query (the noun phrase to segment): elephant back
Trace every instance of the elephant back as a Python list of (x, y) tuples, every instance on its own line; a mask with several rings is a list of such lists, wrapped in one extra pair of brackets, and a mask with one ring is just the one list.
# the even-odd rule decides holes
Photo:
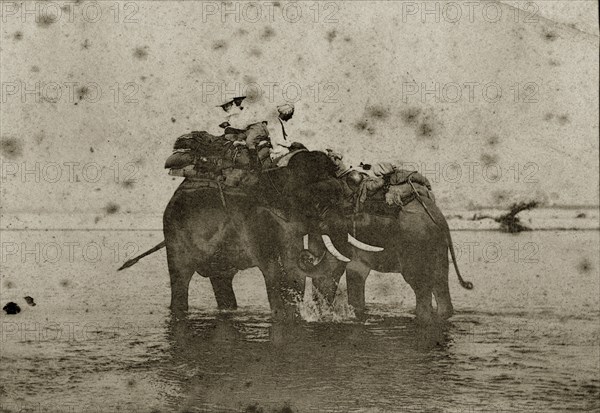
[(345, 190), (346, 195), (354, 205), (354, 212), (362, 211), (377, 215), (393, 217), (397, 217), (403, 207), (414, 201), (418, 196), (428, 198), (435, 202), (429, 181), (422, 175), (417, 172), (400, 169), (394, 169), (382, 176), (371, 176), (354, 170), (340, 179)]

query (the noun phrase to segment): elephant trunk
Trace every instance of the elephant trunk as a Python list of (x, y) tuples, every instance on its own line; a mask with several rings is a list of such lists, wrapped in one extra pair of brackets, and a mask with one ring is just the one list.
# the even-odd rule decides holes
[(305, 234), (303, 237), (303, 249), (300, 254), (298, 260), (298, 265), (303, 271), (308, 272), (313, 272), (323, 259), (325, 257), (326, 251), (319, 257), (315, 255), (310, 251), (309, 246), (309, 235)]

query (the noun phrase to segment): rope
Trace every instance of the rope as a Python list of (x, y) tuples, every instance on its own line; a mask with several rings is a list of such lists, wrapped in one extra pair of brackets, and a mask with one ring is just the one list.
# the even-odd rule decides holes
[(219, 191), (220, 198), (223, 206), (226, 212), (228, 212), (225, 196), (221, 183), (218, 181), (216, 181)]
[(411, 173), (410, 173), (408, 177), (407, 176), (407, 181), (411, 187), (413, 192), (414, 193), (416, 198), (423, 207), (426, 212), (431, 219), (437, 226), (441, 228), (439, 224), (436, 221), (423, 201), (420, 196), (413, 184), (411, 178), (412, 174), (416, 173), (416, 171)]
[[(267, 173), (268, 178), (269, 182), (273, 188), (281, 198), (282, 194), (274, 183), (272, 179), (271, 174)], [(278, 168), (277, 168), (275, 169), (280, 169)]]

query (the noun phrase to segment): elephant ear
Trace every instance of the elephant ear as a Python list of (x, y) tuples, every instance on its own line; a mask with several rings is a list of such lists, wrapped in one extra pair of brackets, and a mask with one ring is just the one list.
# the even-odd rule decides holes
[(306, 215), (317, 216), (327, 208), (335, 206), (340, 204), (341, 196), (341, 188), (339, 182), (333, 181), (323, 181), (315, 183), (309, 183), (305, 185), (297, 187), (291, 196), (298, 211), (302, 212)]
[(303, 222), (307, 224), (311, 232), (322, 232), (319, 228), (345, 226), (336, 224), (334, 217), (341, 216), (341, 207), (337, 214), (332, 211), (343, 205), (343, 194), (341, 182), (335, 176), (336, 166), (326, 154), (322, 152), (312, 151), (314, 152), (301, 152), (292, 157), (288, 165), (288, 180), (285, 186), (284, 195), (287, 199), (287, 204), (293, 214), (297, 214)]
[(331, 178), (335, 178), (336, 165), (332, 161), (325, 153), (317, 151), (311, 151), (307, 152), (300, 152), (293, 156), (290, 160), (287, 167), (291, 174), (299, 180), (305, 183), (313, 183), (325, 180)]
[(312, 214), (326, 207), (332, 206), (340, 201), (342, 194), (340, 182), (335, 177), (336, 166), (325, 153), (316, 151), (311, 152), (301, 152), (292, 157), (288, 165), (288, 169), (290, 173), (290, 180), (288, 188), (291, 191), (287, 194), (292, 197), (297, 204), (300, 210), (305, 210)]
[(342, 199), (343, 194), (341, 182), (336, 179), (327, 179), (311, 184), (308, 188), (308, 195), (313, 200), (312, 202), (317, 204), (322, 207), (330, 207), (338, 205)]

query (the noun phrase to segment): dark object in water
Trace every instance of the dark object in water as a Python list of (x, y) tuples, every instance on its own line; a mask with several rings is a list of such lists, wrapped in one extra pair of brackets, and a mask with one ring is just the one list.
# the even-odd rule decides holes
[(519, 213), (524, 210), (529, 210), (538, 206), (538, 201), (533, 201), (531, 202), (522, 202), (513, 204), (510, 208), (509, 212), (498, 217), (493, 217), (489, 215), (474, 215), (473, 220), (492, 219), (500, 224), (500, 231), (511, 233), (518, 233), (524, 231), (531, 231), (531, 229), (520, 222), (520, 218), (516, 216)]
[(261, 407), (256, 403), (255, 404), (249, 405), (244, 409), (243, 413), (264, 413), (264, 409)]
[(36, 306), (36, 304), (31, 296), (25, 296), (24, 299), (27, 303), (28, 305), (32, 306)]
[[(267, 413), (267, 411), (257, 403), (253, 403), (255, 404), (249, 405), (243, 410), (243, 413)], [(279, 408), (272, 409), (271, 412), (274, 413), (294, 413), (294, 411), (288, 403), (285, 403), (283, 407)]]
[(524, 231), (529, 231), (532, 229), (520, 223), (520, 219), (516, 215), (524, 210), (529, 210), (537, 207), (538, 203), (537, 201), (533, 201), (528, 203), (524, 202), (512, 205), (510, 211), (495, 220), (501, 224), (500, 230), (511, 233), (516, 233)]
[(21, 312), (21, 309), (16, 303), (12, 302), (8, 302), (3, 308), (3, 309), (7, 314), (12, 315), (17, 314)]

